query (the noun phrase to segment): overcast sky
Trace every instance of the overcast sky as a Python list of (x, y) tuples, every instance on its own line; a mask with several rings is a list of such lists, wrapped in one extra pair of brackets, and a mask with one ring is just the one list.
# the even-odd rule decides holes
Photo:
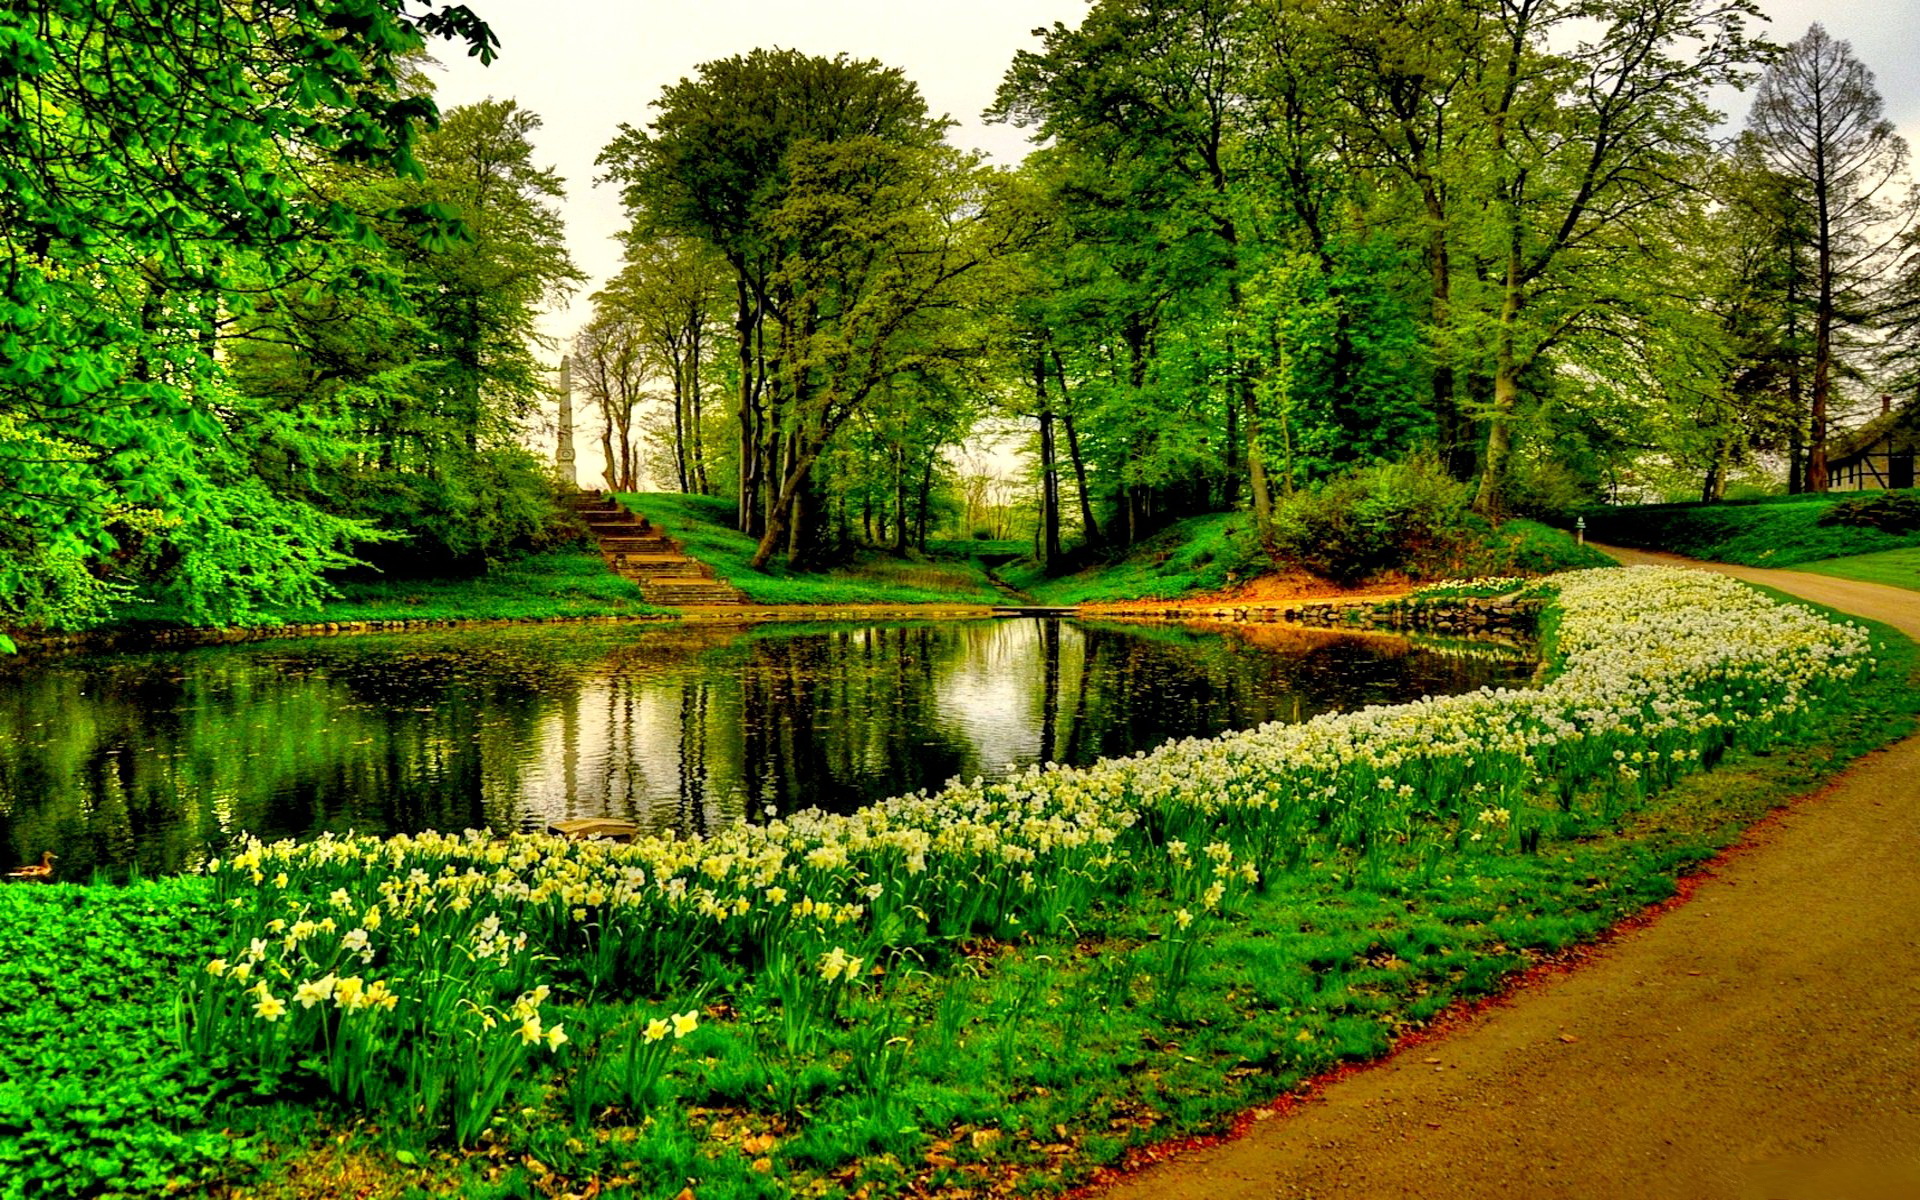
[[(590, 292), (619, 268), (613, 239), (624, 223), (615, 189), (593, 183), (596, 156), (622, 122), (644, 125), (663, 86), (694, 74), (699, 64), (764, 47), (783, 47), (826, 56), (842, 52), (901, 68), (921, 89), (932, 109), (955, 118), (954, 142), (986, 151), (999, 162), (1016, 163), (1026, 150), (1026, 132), (980, 120), (1016, 50), (1037, 45), (1031, 31), (1059, 20), (1075, 26), (1090, 6), (1082, 0), (702, 0), (698, 4), (637, 0), (468, 0), (500, 38), (502, 54), (487, 68), (468, 58), (448, 61), (438, 79), (442, 108), (492, 97), (513, 98), (545, 121), (535, 138), (540, 164), (555, 166), (567, 181), (566, 217), (571, 254), (593, 280), (566, 310), (549, 314), (542, 328), (564, 339), (586, 320)], [(1768, 37), (1790, 43), (1818, 20), (1873, 70), (1888, 112), (1911, 144), (1920, 143), (1920, 0), (1759, 0), (1772, 22)], [(1717, 99), (1736, 126), (1744, 120), (1747, 98), (1736, 94)]]

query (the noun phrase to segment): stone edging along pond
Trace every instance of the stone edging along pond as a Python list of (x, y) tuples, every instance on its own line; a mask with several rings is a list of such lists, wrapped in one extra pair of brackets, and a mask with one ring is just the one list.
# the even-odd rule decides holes
[[(679, 613), (495, 618), (409, 618), (312, 622), (256, 626), (110, 629), (38, 635), (14, 634), (19, 658), (73, 652), (178, 649), (279, 640), (516, 627), (530, 625), (805, 622), (986, 619), (994, 615), (990, 606), (925, 604), (751, 605), (682, 609)], [(1082, 618), (1126, 617), (1186, 621), (1285, 622), (1320, 628), (1418, 631), (1454, 635), (1504, 634), (1524, 638), (1532, 635), (1546, 601), (1536, 599), (1456, 597), (1424, 598), (1417, 595), (1380, 601), (1302, 603), (1290, 606), (1221, 605), (1208, 608), (1180, 608), (1149, 604), (1102, 607), (1098, 612), (1080, 612)], [(14, 656), (0, 656), (0, 667)]]
[[(709, 623), (760, 623), (786, 621), (972, 619), (989, 617), (991, 610), (984, 605), (822, 605), (788, 606), (748, 605), (736, 607), (685, 609), (676, 613), (535, 617), (419, 618), (317, 622), (256, 626), (111, 629), (37, 635), (13, 634), (20, 657), (71, 652), (176, 649), (277, 640), (380, 634), (429, 632), (539, 625)], [(0, 656), (1, 667), (11, 656)]]

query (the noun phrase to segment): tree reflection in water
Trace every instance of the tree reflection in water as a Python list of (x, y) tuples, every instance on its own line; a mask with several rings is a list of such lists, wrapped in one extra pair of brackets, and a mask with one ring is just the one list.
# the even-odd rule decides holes
[(200, 861), (243, 831), (271, 838), (343, 831), (540, 827), (563, 816), (612, 815), (689, 833), (818, 806), (836, 809), (1034, 762), (1083, 763), (1264, 722), (1526, 680), (1531, 666), (1522, 654), (1425, 654), (1399, 639), (1260, 626), (1219, 629), (1023, 620), (945, 624), (649, 628), (570, 627), (294, 642), (159, 654), (79, 656), (33, 663), (0, 677), (0, 857), (25, 862), (53, 849), (68, 879), (105, 871), (171, 872)]

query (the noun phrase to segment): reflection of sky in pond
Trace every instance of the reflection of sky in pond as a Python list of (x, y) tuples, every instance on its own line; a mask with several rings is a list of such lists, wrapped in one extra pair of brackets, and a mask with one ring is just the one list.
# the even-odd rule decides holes
[(1184, 737), (1526, 678), (1526, 663), (1416, 652), (1398, 639), (1257, 627), (1217, 634), (1167, 627), (1027, 620), (895, 626), (568, 627), (363, 638), (43, 660), (0, 676), (0, 857), (25, 862), (52, 848), (69, 877), (136, 864), (145, 872), (176, 871), (243, 831), (270, 837), (481, 826), (534, 829), (563, 816), (614, 815), (684, 831), (816, 805), (843, 810), (884, 797), (1038, 761), (1084, 763)]

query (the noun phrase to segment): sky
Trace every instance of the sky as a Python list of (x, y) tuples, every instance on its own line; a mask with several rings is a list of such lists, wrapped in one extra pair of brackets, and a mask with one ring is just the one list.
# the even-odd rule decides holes
[[(613, 240), (625, 223), (614, 186), (594, 183), (596, 156), (622, 123), (644, 125), (663, 87), (695, 74), (699, 64), (766, 46), (830, 56), (841, 52), (900, 68), (920, 87), (932, 110), (957, 121), (951, 140), (1011, 165), (1024, 156), (1027, 132), (980, 120), (1016, 50), (1038, 47), (1032, 31), (1057, 21), (1076, 26), (1090, 5), (1084, 0), (704, 0), (669, 4), (656, 0), (468, 0), (501, 40), (501, 54), (489, 67), (473, 59), (450, 58), (437, 77), (442, 108), (492, 98), (513, 98), (545, 122), (534, 138), (539, 163), (557, 168), (568, 184), (564, 209), (571, 255), (593, 282), (541, 322), (544, 333), (565, 340), (588, 318), (590, 293), (619, 269), (619, 252)], [(1912, 147), (1920, 148), (1920, 0), (1758, 0), (1771, 22), (1766, 35), (1784, 45), (1819, 21), (1873, 71), (1889, 115)], [(1713, 97), (1736, 129), (1744, 119), (1747, 97), (1734, 93)]]

